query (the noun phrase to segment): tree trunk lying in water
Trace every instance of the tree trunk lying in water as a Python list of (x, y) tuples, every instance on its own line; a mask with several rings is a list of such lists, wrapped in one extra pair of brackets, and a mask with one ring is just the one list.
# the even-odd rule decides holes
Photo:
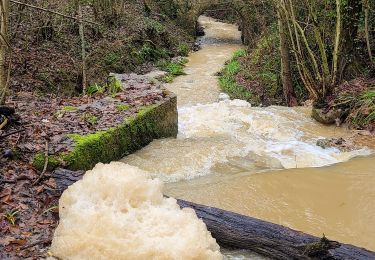
[[(177, 200), (178, 204), (183, 208), (188, 207), (194, 210), (199, 218), (203, 220), (209, 230), (220, 246), (227, 248), (242, 249), (251, 251), (263, 256), (275, 259), (375, 259), (375, 253), (355, 246), (344, 244), (329, 240), (324, 237), (320, 238), (287, 228), (279, 225), (242, 215), (220, 209), (197, 204), (181, 200)], [(82, 178), (84, 172), (74, 172), (62, 169), (58, 169), (52, 173), (52, 177), (55, 179), (58, 189), (62, 191), (75, 182)]]

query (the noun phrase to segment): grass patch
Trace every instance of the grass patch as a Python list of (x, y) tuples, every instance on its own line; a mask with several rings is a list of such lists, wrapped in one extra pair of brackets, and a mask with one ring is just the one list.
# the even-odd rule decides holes
[(95, 116), (90, 114), (91, 113), (85, 113), (83, 116), (83, 120), (87, 123), (93, 125), (97, 124), (99, 120), (98, 117)]
[(375, 89), (369, 89), (371, 90), (366, 90), (360, 93), (358, 96), (352, 95), (350, 93), (342, 94), (340, 98), (340, 102), (349, 102), (351, 109), (351, 111), (349, 115), (350, 123), (357, 128), (364, 128), (367, 126), (375, 123)]
[(189, 60), (185, 59), (182, 59), (178, 61), (168, 61), (164, 60), (158, 63), (158, 67), (163, 70), (167, 72), (167, 75), (162, 78), (162, 81), (167, 83), (171, 83), (176, 77), (182, 75), (186, 75), (186, 73), (184, 71), (184, 66), (187, 62)]
[(246, 50), (240, 49), (234, 53), (232, 57), (218, 74), (219, 76), (219, 85), (222, 91), (228, 94), (231, 98), (236, 99), (242, 99), (251, 102), (253, 96), (252, 92), (248, 90), (242, 86), (238, 85), (236, 81), (236, 75), (240, 72), (241, 68), (239, 61), (240, 58), (246, 55)]
[(177, 51), (178, 55), (186, 57), (189, 55), (190, 49), (189, 45), (188, 45), (184, 43), (180, 43), (177, 47)]
[(122, 82), (119, 80), (114, 77), (116, 76), (110, 76), (108, 79), (106, 84), (105, 85), (93, 84), (88, 86), (86, 90), (86, 93), (89, 95), (102, 94), (106, 92), (106, 91), (111, 95), (115, 95), (123, 90)]
[(89, 85), (86, 90), (86, 93), (89, 95), (100, 94), (105, 92), (106, 88), (106, 86), (105, 85), (101, 86), (101, 85), (94, 83), (96, 84)]
[(117, 106), (116, 104), (116, 109), (121, 112), (124, 111), (126, 111), (130, 109), (130, 106), (128, 105), (122, 104), (118, 104)]
[(64, 106), (62, 109), (62, 111), (67, 112), (75, 112), (79, 109), (77, 107), (71, 106)]

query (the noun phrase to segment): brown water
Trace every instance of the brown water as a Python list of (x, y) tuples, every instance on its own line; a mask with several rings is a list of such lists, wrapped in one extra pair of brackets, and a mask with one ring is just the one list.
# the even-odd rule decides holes
[[(296, 108), (277, 107), (253, 108), (246, 101), (230, 100), (224, 95), (220, 94), (215, 74), (230, 57), (235, 50), (241, 47), (239, 42), (240, 34), (235, 26), (217, 22), (207, 17), (201, 17), (200, 20), (206, 28), (207, 35), (202, 39), (203, 49), (190, 55), (186, 69), (187, 75), (177, 78), (175, 82), (166, 86), (177, 94), (179, 106), (179, 134), (177, 139), (156, 140), (144, 149), (123, 159), (126, 163), (140, 167), (166, 182), (165, 194), (199, 203), (222, 208), (273, 222), (319, 236), (325, 233), (329, 238), (375, 250), (375, 173), (374, 166), (375, 158), (370, 149), (365, 147), (351, 152), (342, 152), (336, 149), (323, 149), (315, 145), (318, 139), (328, 137), (350, 137), (353, 133), (341, 128), (323, 126), (310, 119), (310, 109), (302, 107)], [(225, 253), (230, 259), (251, 257), (241, 253), (229, 252)], [(374, 147), (375, 139), (367, 136), (367, 140), (360, 142)]]

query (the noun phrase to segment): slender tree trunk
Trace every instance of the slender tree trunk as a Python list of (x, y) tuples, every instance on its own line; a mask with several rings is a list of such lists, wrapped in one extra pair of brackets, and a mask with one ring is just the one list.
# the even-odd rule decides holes
[(85, 46), (84, 29), (84, 25), (82, 20), (83, 18), (81, 5), (80, 4), (78, 8), (79, 20), (79, 32), (81, 40), (81, 45), (82, 71), (82, 86), (83, 92), (85, 95), (86, 91), (87, 82), (86, 71), (86, 53)]
[(293, 87), (290, 65), (290, 51), (289, 44), (287, 38), (285, 24), (285, 20), (280, 11), (278, 11), (278, 19), (279, 31), (280, 43), (281, 65), (281, 76), (282, 80), (284, 97), (288, 106), (292, 107), (298, 105), (298, 104)]
[(335, 85), (337, 81), (338, 67), (339, 56), (342, 55), (340, 51), (341, 50), (340, 45), (341, 41), (342, 25), (342, 5), (341, 0), (336, 0), (336, 29), (335, 40), (333, 56), (333, 60), (332, 79), (331, 86)]
[(363, 11), (362, 4), (362, 0), (347, 0), (345, 7), (342, 11), (342, 27), (343, 29), (341, 35), (340, 54), (338, 58), (338, 74), (337, 83), (341, 83), (342, 79), (345, 74), (345, 70), (350, 64), (355, 63), (358, 59), (356, 48), (356, 39), (358, 39), (358, 29), (361, 22), (362, 22), (361, 17)]
[(372, 51), (371, 47), (369, 31), (369, 11), (370, 9), (369, 0), (364, 0), (365, 18), (365, 32), (366, 42), (368, 54), (370, 61), (370, 63), (374, 65), (375, 67), (375, 62), (373, 59)]
[[(6, 58), (7, 50), (9, 49), (8, 44), (8, 33), (9, 11), (9, 0), (0, 0), (0, 97), (5, 97), (5, 92), (7, 91), (7, 87)], [(0, 100), (0, 105), (4, 103), (4, 98), (0, 98), (3, 100)]]

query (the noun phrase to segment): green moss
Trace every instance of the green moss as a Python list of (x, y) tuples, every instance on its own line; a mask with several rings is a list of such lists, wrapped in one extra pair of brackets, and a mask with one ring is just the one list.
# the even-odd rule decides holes
[(87, 170), (93, 168), (98, 162), (107, 163), (121, 158), (143, 147), (156, 138), (170, 137), (177, 135), (177, 114), (176, 99), (174, 96), (170, 101), (159, 105), (153, 105), (141, 108), (137, 115), (127, 118), (122, 124), (117, 127), (83, 136), (74, 134), (68, 136), (74, 141), (73, 151), (62, 156), (63, 160), (68, 168), (75, 170)]
[(150, 112), (158, 106), (157, 104), (153, 104), (155, 105), (145, 106), (140, 108), (138, 112), (138, 116), (144, 116), (148, 113)]
[(236, 50), (234, 54), (233, 55), (232, 60), (237, 60), (241, 57), (245, 56), (247, 53), (247, 51), (246, 50), (241, 48), (241, 49)]
[(69, 112), (75, 112), (79, 109), (77, 107), (71, 106), (64, 106), (62, 109), (62, 111)]
[(225, 76), (221, 76), (219, 79), (219, 85), (223, 91), (229, 95), (232, 99), (241, 99), (246, 100), (250, 102), (252, 101), (253, 94), (250, 91), (239, 85), (236, 82), (233, 78)]
[(337, 248), (341, 246), (340, 243), (339, 243), (335, 241), (331, 241), (328, 239), (323, 235), (323, 236), (319, 241), (308, 244), (305, 246), (304, 255), (310, 257), (318, 259), (330, 259), (326, 257), (329, 256), (329, 250)]
[[(43, 170), (45, 162), (45, 155), (42, 153), (37, 153), (34, 157), (32, 165), (38, 170), (41, 171)], [(56, 156), (49, 156), (48, 159), (48, 163), (47, 170), (51, 171), (58, 167), (60, 163)]]
[(168, 74), (162, 78), (161, 79), (162, 82), (168, 83), (172, 83), (176, 77), (177, 76), (175, 76), (171, 74)]
[(118, 104), (117, 106), (116, 104), (116, 109), (121, 112), (124, 111), (126, 111), (130, 109), (130, 106), (128, 105), (122, 104)]

